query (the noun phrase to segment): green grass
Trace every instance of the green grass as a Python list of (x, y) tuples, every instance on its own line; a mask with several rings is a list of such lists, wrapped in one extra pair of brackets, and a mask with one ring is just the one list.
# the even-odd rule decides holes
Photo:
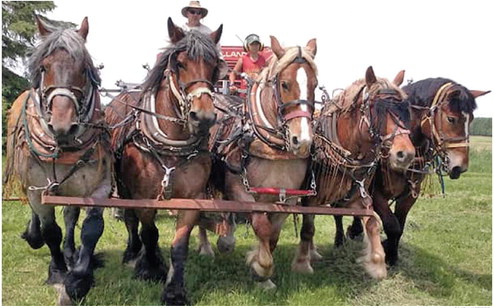
[[(446, 180), (446, 196), (421, 197), (411, 211), (400, 249), (401, 263), (388, 271), (388, 278), (379, 282), (370, 280), (355, 262), (361, 248), (361, 242), (352, 242), (340, 249), (333, 248), (334, 226), (332, 217), (317, 217), (316, 222), (316, 242), (325, 260), (314, 264), (315, 274), (309, 276), (291, 273), (290, 266), (298, 240), (295, 234), (293, 220), (291, 216), (284, 226), (279, 245), (275, 253), (275, 274), (273, 281), (279, 286), (275, 292), (265, 292), (256, 288), (244, 263), (245, 254), (256, 241), (251, 230), (242, 225), (237, 231), (237, 249), (232, 255), (217, 255), (214, 259), (200, 256), (194, 251), (198, 243), (196, 235), (192, 237), (186, 271), (186, 282), (190, 299), (194, 305), (417, 305), (492, 306), (492, 195), (492, 166), (491, 139), (473, 137), (469, 171), (456, 181)], [(46, 246), (35, 252), (19, 236), (30, 216), (28, 206), (15, 202), (3, 202), (2, 285), (3, 305), (54, 305), (56, 300), (55, 290), (43, 283), (47, 276), (47, 269), (50, 258)], [(97, 251), (103, 253), (106, 262), (105, 267), (96, 271), (96, 284), (82, 304), (87, 305), (160, 305), (159, 298), (163, 288), (160, 284), (133, 280), (131, 269), (121, 265), (121, 257), (126, 240), (126, 233), (123, 223), (115, 220), (106, 211), (105, 216), (105, 231), (97, 247)], [(169, 246), (173, 235), (174, 219), (162, 213), (158, 220), (160, 235), (159, 243), (166, 260), (169, 260)], [(58, 220), (61, 226), (61, 211), (57, 210)], [(216, 236), (210, 236), (212, 242), (216, 241)], [(345, 219), (347, 225), (351, 219)]]

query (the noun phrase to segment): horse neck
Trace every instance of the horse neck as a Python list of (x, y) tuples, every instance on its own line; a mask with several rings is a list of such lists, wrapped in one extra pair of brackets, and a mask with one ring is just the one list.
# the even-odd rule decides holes
[[(156, 113), (162, 115), (172, 118), (177, 119), (181, 118), (179, 114), (180, 110), (179, 102), (172, 92), (168, 82), (166, 84), (162, 84), (160, 88), (156, 94), (155, 103), (156, 109)], [(184, 140), (190, 138), (190, 133), (188, 128), (181, 124), (176, 122), (163, 119), (157, 119), (158, 126), (162, 131), (166, 133), (167, 137), (174, 140)]]

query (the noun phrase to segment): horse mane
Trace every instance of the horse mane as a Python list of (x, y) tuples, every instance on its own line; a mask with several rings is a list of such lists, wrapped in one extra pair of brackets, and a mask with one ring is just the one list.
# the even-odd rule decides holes
[[(355, 107), (355, 103), (360, 100), (356, 99), (357, 95), (362, 95), (362, 91), (366, 84), (365, 79), (362, 78), (355, 81), (349, 86), (341, 92), (333, 99), (337, 105), (337, 106), (341, 108), (342, 112), (346, 112)], [(392, 82), (385, 78), (377, 77), (377, 82), (373, 84), (373, 85), (365, 91), (371, 95), (375, 93), (381, 89), (390, 89), (396, 91), (403, 100), (407, 98), (406, 92), (397, 86)]]
[(435, 96), (440, 87), (449, 82), (453, 83), (452, 91), (459, 91), (459, 95), (452, 98), (449, 102), (450, 109), (454, 112), (461, 112), (472, 113), (477, 106), (476, 105), (475, 99), (467, 88), (449, 79), (443, 78), (429, 78), (427, 79), (421, 80), (406, 86), (402, 88), (408, 93), (410, 104), (423, 107), (430, 107)]
[(185, 33), (185, 37), (175, 44), (165, 48), (158, 60), (148, 75), (142, 86), (143, 90), (143, 93), (149, 90), (155, 91), (160, 85), (163, 78), (163, 73), (168, 67), (170, 59), (179, 52), (185, 51), (190, 59), (195, 60), (201, 58), (205, 60), (208, 64), (216, 65), (220, 56), (219, 52), (215, 44), (209, 36), (194, 30)]
[(45, 58), (58, 49), (64, 49), (69, 55), (75, 59), (81, 59), (85, 64), (86, 68), (94, 81), (99, 84), (101, 81), (98, 70), (94, 67), (92, 59), (86, 48), (84, 39), (73, 29), (56, 29), (56, 30), (44, 38), (39, 45), (34, 48), (28, 62), (28, 70), (30, 74), (30, 79), (33, 87), (35, 88), (39, 87), (41, 80), (41, 68), (43, 59)]
[[(266, 82), (273, 79), (273, 78), (295, 60), (299, 55), (299, 47), (287, 47), (284, 55), (279, 60), (274, 53), (267, 67), (262, 71), (257, 80), (261, 82)], [(302, 58), (306, 60), (309, 64), (313, 70), (316, 76), (318, 71), (316, 65), (314, 61), (314, 55), (304, 47), (305, 48), (300, 48)]]

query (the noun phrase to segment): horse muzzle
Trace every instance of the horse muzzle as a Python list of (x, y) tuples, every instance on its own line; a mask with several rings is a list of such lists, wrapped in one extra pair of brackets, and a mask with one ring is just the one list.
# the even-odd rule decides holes
[(399, 150), (395, 151), (390, 151), (388, 160), (389, 159), (391, 167), (393, 170), (400, 171), (408, 169), (411, 163), (412, 163), (415, 156), (415, 150)]
[(217, 115), (213, 112), (199, 111), (190, 111), (189, 114), (189, 128), (192, 133), (198, 135), (206, 135), (209, 133), (209, 129), (216, 123), (216, 119)]

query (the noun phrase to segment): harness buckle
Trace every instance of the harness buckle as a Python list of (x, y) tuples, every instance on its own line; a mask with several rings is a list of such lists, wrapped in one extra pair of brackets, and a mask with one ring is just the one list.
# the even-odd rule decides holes
[(357, 180), (354, 181), (359, 185), (359, 190), (361, 198), (365, 199), (369, 197), (369, 196), (366, 191), (364, 186), (365, 178), (359, 181)]

